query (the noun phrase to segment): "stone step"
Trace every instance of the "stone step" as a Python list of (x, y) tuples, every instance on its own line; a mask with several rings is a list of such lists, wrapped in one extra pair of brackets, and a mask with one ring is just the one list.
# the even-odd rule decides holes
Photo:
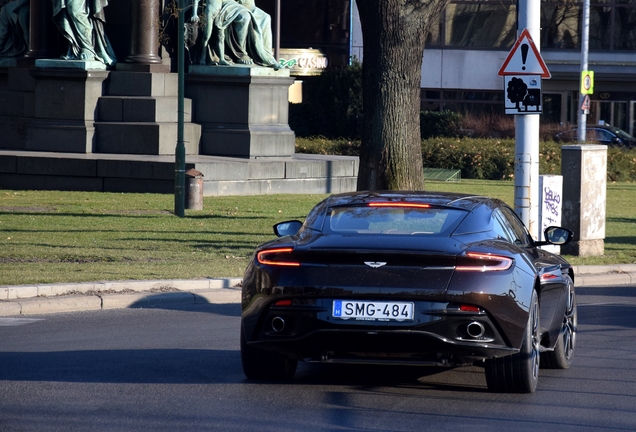
[[(0, 189), (74, 190), (124, 192), (174, 193), (175, 160), (173, 155), (94, 154), (15, 151), (0, 150)], [(357, 157), (317, 155), (296, 155), (292, 158), (252, 159), (189, 155), (186, 159), (186, 169), (195, 168), (204, 174), (204, 196), (239, 195), (254, 195), (288, 193), (318, 194), (346, 192), (355, 190), (359, 163)]]
[[(98, 103), (98, 119), (102, 122), (152, 122), (165, 123), (178, 121), (178, 99), (172, 96), (168, 97), (124, 96), (104, 96), (99, 98)], [(184, 99), (184, 121), (188, 123), (192, 121), (192, 101), (189, 99)]]
[(156, 97), (169, 96), (178, 97), (178, 74), (150, 72), (134, 72), (114, 71), (110, 73), (107, 88), (106, 95), (113, 96), (147, 96)]
[[(177, 141), (177, 123), (163, 123), (107, 122), (95, 122), (96, 153), (132, 154), (143, 155), (174, 155)], [(195, 155), (199, 153), (199, 144), (201, 133), (200, 125), (187, 122), (184, 126), (184, 143), (187, 155)]]

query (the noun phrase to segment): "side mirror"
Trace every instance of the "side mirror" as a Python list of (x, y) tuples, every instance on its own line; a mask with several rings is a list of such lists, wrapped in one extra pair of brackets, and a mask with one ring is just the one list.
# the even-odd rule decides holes
[(563, 245), (568, 244), (571, 240), (573, 236), (573, 232), (565, 228), (555, 226), (551, 226), (545, 229), (544, 234), (547, 244), (559, 245)]
[(295, 235), (299, 231), (302, 226), (302, 222), (296, 220), (287, 221), (278, 223), (273, 226), (273, 229), (276, 236), (281, 237), (291, 235)]

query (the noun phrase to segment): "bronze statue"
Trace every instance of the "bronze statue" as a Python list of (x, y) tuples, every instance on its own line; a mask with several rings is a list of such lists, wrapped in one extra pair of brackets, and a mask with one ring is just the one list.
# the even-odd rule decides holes
[(0, 58), (13, 58), (22, 57), (29, 50), (29, 18), (30, 4), (29, 0), (14, 0), (4, 4), (0, 10)]
[[(197, 64), (231, 65), (236, 63), (244, 65), (256, 64), (262, 66), (278, 68), (278, 63), (271, 53), (271, 27), (269, 15), (255, 6), (253, 0), (205, 0), (202, 23), (203, 33), (199, 45), (199, 54), (195, 60)], [(198, 13), (199, 0), (194, 0), (192, 22), (200, 22)]]
[(58, 28), (69, 42), (68, 52), (62, 58), (69, 60), (95, 60), (110, 66), (115, 65), (116, 57), (104, 30), (105, 17), (104, 9), (108, 4), (108, 0), (53, 0), (53, 19)]

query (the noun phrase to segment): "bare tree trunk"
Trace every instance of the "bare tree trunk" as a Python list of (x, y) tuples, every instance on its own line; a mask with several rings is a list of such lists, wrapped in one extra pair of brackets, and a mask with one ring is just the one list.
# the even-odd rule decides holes
[(357, 186), (358, 190), (424, 190), (419, 117), (420, 103), (421, 68), (426, 35), (431, 25), (436, 25), (440, 14), (449, 0), (357, 0), (363, 35), (363, 107), (364, 113), (359, 173)]

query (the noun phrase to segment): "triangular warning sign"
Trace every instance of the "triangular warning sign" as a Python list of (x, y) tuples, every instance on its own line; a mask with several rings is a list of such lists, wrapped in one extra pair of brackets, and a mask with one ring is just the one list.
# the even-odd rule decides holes
[(520, 35), (500, 69), (498, 73), (499, 76), (514, 75), (539, 75), (544, 78), (550, 78), (551, 76), (540, 53), (530, 35), (528, 30), (524, 29)]

